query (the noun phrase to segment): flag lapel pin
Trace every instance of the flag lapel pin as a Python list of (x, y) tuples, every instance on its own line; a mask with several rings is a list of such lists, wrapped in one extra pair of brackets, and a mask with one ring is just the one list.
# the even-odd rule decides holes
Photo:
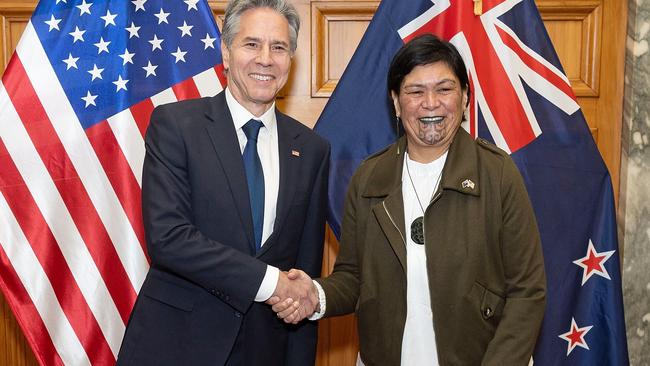
[(300, 152), (296, 150), (292, 150), (291, 152), (292, 156), (298, 157), (300, 156)]
[(473, 190), (475, 188), (475, 184), (472, 180), (468, 179), (467, 179), (462, 182), (462, 188), (465, 189), (469, 189)]

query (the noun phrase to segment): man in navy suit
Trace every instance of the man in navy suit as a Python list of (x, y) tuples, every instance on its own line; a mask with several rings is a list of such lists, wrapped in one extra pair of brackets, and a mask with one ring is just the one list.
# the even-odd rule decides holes
[(317, 336), (316, 324), (307, 322), (287, 326), (264, 302), (272, 296), (292, 299), (305, 304), (318, 302), (310, 293), (311, 281), (290, 280), (284, 271), (296, 267), (316, 278), (320, 273), (324, 232), (329, 145), (301, 123), (275, 110), (275, 96), (286, 83), (297, 40), (299, 20), (296, 9), (285, 0), (232, 0), (226, 9), (221, 48), (228, 81), (226, 89), (215, 97), (173, 103), (155, 108), (146, 136), (146, 155), (143, 173), (143, 211), (148, 251), (151, 261), (151, 268), (139, 294), (118, 357), (117, 365), (314, 365)]

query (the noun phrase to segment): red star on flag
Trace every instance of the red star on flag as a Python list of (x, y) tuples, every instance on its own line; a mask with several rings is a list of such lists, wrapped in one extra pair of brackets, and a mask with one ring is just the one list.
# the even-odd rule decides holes
[(603, 264), (611, 257), (615, 250), (603, 252), (597, 252), (594, 247), (593, 243), (590, 238), (586, 255), (583, 257), (572, 262), (583, 268), (582, 284), (583, 286), (592, 275), (596, 274), (609, 280), (612, 280)]
[(570, 330), (566, 333), (560, 335), (558, 336), (568, 342), (567, 349), (567, 357), (577, 345), (585, 349), (589, 350), (588, 344), (586, 342), (584, 338), (586, 334), (590, 331), (593, 326), (579, 327), (577, 325), (574, 318), (572, 316), (571, 326)]

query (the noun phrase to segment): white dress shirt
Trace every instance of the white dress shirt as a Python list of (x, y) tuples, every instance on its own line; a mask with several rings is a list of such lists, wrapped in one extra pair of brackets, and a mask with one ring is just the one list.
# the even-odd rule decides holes
[[(276, 115), (275, 110), (275, 102), (261, 117), (256, 117), (241, 105), (233, 96), (227, 87), (225, 93), (225, 99), (231, 114), (242, 154), (247, 142), (247, 138), (242, 128), (251, 118), (261, 121), (263, 125), (259, 132), (257, 144), (257, 149), (264, 175), (264, 215), (261, 245), (263, 245), (273, 232), (276, 213), (279, 184), (279, 148)], [(279, 268), (267, 265), (266, 274), (255, 297), (255, 301), (262, 302), (270, 298), (275, 290), (279, 276)]]

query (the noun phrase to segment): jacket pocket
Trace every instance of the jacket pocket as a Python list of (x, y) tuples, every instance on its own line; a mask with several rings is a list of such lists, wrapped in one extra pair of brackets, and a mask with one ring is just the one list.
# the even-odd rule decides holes
[(475, 281), (475, 286), (477, 286), (481, 295), (480, 310), (481, 315), (484, 320), (492, 320), (497, 323), (501, 316), (505, 303), (505, 299), (501, 296), (485, 287), (479, 283)]
[(147, 282), (147, 286), (143, 287), (142, 291), (145, 296), (181, 310), (188, 311), (192, 311), (194, 306), (195, 298), (194, 294), (192, 290), (166, 280), (160, 278), (156, 276), (150, 276)]

